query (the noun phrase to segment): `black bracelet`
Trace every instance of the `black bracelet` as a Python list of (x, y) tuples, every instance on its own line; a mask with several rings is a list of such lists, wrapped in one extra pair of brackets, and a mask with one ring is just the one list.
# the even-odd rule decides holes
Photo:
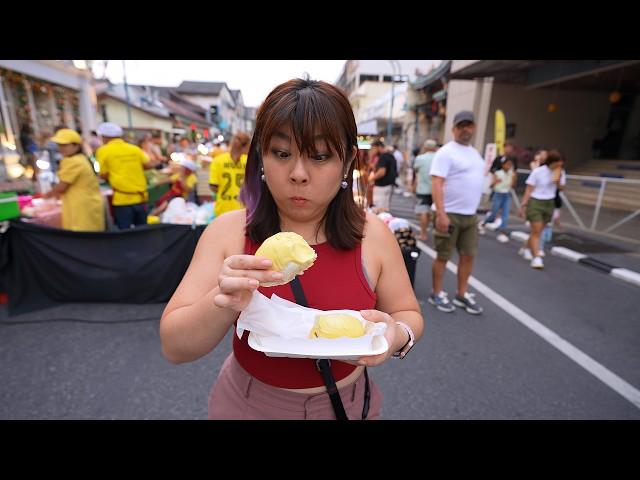
[(411, 336), (408, 331), (406, 331), (403, 327), (402, 330), (406, 332), (408, 336), (408, 339), (406, 343), (399, 349), (395, 352), (402, 352), (406, 346), (410, 343), (411, 339)]

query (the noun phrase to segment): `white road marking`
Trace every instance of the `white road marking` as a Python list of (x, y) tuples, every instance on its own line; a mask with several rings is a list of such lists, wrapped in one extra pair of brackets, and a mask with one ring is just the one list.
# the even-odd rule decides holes
[[(617, 375), (568, 342), (489, 287), (471, 275), (469, 284), (495, 304), (504, 310), (521, 323), (597, 378), (640, 409), (640, 391)], [(419, 240), (417, 244), (420, 249), (432, 258), (436, 259), (436, 251)], [(457, 275), (457, 266), (450, 261), (447, 264), (447, 269)], [(413, 227), (419, 230), (419, 226), (414, 223), (410, 222)]]

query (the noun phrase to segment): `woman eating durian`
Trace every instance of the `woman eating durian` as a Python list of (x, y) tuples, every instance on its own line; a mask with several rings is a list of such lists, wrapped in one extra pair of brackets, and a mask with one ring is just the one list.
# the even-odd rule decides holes
[[(174, 364), (194, 361), (213, 351), (232, 328), (233, 350), (224, 363), (208, 398), (209, 419), (379, 419), (383, 401), (379, 388), (367, 375), (367, 368), (379, 365), (393, 357), (403, 358), (422, 335), (424, 322), (399, 247), (392, 232), (378, 218), (355, 203), (352, 189), (354, 168), (358, 167), (357, 127), (353, 113), (343, 90), (321, 81), (295, 79), (275, 87), (260, 107), (248, 157), (241, 199), (247, 210), (232, 211), (215, 219), (202, 234), (189, 267), (162, 316), (160, 331), (163, 355)], [(389, 347), (384, 354), (361, 357), (354, 361), (331, 361), (327, 368), (310, 358), (269, 357), (249, 347), (246, 332), (239, 339), (233, 326), (256, 290), (269, 298), (273, 295), (318, 310), (356, 310), (369, 322), (386, 322), (385, 336)], [(360, 333), (350, 320), (328, 316), (319, 319), (312, 333), (329, 339), (333, 335), (356, 336)]]

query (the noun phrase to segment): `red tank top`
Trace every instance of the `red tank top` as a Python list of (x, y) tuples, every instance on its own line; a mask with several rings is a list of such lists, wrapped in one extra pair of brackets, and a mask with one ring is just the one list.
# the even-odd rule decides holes
[[(302, 285), (309, 307), (324, 310), (349, 309), (353, 310), (374, 309), (377, 296), (371, 289), (362, 269), (361, 245), (357, 244), (354, 249), (347, 251), (336, 249), (327, 242), (313, 246), (318, 256), (313, 266), (298, 277)], [(268, 357), (264, 353), (253, 350), (248, 344), (249, 331), (245, 331), (240, 340), (234, 330), (233, 339), (233, 351), (237, 360), (246, 371), (263, 383), (282, 388), (300, 389), (324, 386), (323, 380), (316, 367), (314, 359), (279, 357)], [(282, 298), (296, 302), (290, 284), (272, 287), (259, 287), (260, 293), (270, 298), (273, 293)], [(331, 361), (331, 368), (336, 382), (350, 375), (357, 367), (341, 361)], [(258, 247), (246, 236), (244, 253), (253, 255)]]

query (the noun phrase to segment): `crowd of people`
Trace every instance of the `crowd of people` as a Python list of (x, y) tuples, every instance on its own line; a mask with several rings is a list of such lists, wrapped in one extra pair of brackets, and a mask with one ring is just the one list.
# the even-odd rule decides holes
[[(202, 203), (196, 194), (197, 170), (210, 169), (209, 182), (217, 215), (243, 207), (237, 198), (244, 179), (244, 171), (250, 138), (245, 132), (238, 132), (231, 138), (229, 150), (222, 142), (197, 145), (187, 137), (177, 137), (165, 147), (161, 132), (145, 133), (135, 144), (125, 140), (123, 129), (115, 123), (104, 122), (92, 133), (88, 142), (81, 137), (81, 133), (61, 126), (52, 137), (51, 132), (42, 132), (39, 142), (32, 140), (29, 129), (23, 129), (21, 137), (28, 164), (33, 166), (35, 177), (46, 175), (39, 171), (35, 159), (38, 152), (46, 152), (49, 167), (47, 174), (57, 180), (53, 188), (38, 192), (35, 197), (62, 199), (62, 228), (75, 231), (103, 231), (108, 227), (105, 216), (111, 210), (115, 228), (122, 230), (149, 223), (149, 217), (156, 217), (164, 212), (175, 197), (198, 204)], [(167, 192), (150, 206), (149, 201), (149, 185), (144, 171), (157, 168), (168, 176), (157, 184), (170, 184)], [(100, 180), (106, 182), (113, 192), (110, 198), (110, 205), (105, 205), (100, 189)], [(209, 161), (201, 162), (203, 148)], [(221, 185), (222, 190), (216, 199), (217, 189)]]
[[(487, 172), (484, 160), (471, 144), (476, 126), (473, 112), (463, 111), (455, 114), (452, 130), (454, 139), (439, 148), (435, 140), (429, 139), (416, 151), (410, 169), (414, 173), (408, 188), (416, 197), (415, 213), (420, 221), (419, 241), (428, 241), (430, 223), (437, 257), (432, 266), (432, 292), (428, 301), (440, 311), (453, 312), (456, 306), (472, 314), (481, 314), (483, 310), (476, 301), (473, 293), (468, 293), (468, 280), (472, 272), (474, 258), (477, 254), (478, 234), (483, 234), (489, 224), (498, 232), (497, 241), (503, 243), (509, 242), (508, 222), (511, 209), (511, 200), (518, 181), (517, 167), (530, 158), (528, 165), (530, 172), (525, 181), (526, 188), (518, 212), (530, 229), (530, 235), (518, 253), (536, 269), (544, 268), (544, 244), (550, 241), (554, 225), (559, 225), (560, 211), (562, 204), (560, 193), (566, 184), (566, 174), (564, 170), (564, 156), (557, 150), (539, 149), (530, 155), (530, 150), (517, 154), (515, 144), (508, 142), (504, 145), (504, 152), (496, 157)], [(457, 290), (452, 301), (442, 287), (443, 274), (454, 249), (458, 252)], [(490, 209), (483, 218), (476, 215), (481, 202), (486, 175), (489, 175)], [(388, 209), (385, 195), (375, 195), (378, 184), (374, 184), (373, 203)], [(384, 159), (381, 169), (390, 164)]]

